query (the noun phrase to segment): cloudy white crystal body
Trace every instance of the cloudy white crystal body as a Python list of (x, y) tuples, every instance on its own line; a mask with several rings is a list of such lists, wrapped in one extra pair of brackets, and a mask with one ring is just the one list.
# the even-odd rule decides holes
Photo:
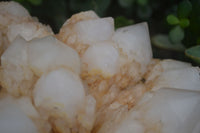
[(30, 71), (28, 63), (28, 47), (27, 43), (24, 39), (19, 37), (13, 42), (3, 54), (1, 57), (1, 63), (2, 67), (0, 75), (1, 80), (0, 80), (3, 87), (10, 93), (17, 96), (18, 95), (25, 94), (29, 92), (27, 90), (31, 87), (33, 80), (33, 75), (32, 71)]
[(40, 107), (44, 108), (48, 110), (52, 110), (54, 109), (58, 110), (58, 113), (65, 113), (65, 114), (69, 120), (70, 121), (74, 121), (75, 118), (85, 101), (85, 92), (82, 84), (81, 81), (77, 75), (72, 72), (68, 70), (63, 69), (59, 69), (42, 76), (37, 82), (34, 89), (33, 96), (36, 107)]
[(78, 34), (77, 38), (78, 36), (79, 41), (83, 43), (92, 45), (92, 44), (96, 42), (101, 41), (109, 40), (112, 35), (114, 32), (114, 26), (113, 18), (100, 18), (98, 19), (90, 20), (86, 20), (79, 22), (75, 25), (75, 29), (73, 30)]
[(197, 127), (200, 120), (200, 116), (198, 115), (200, 111), (200, 93), (198, 92), (181, 90), (175, 89), (164, 88), (155, 92), (147, 93), (141, 100), (133, 109), (129, 111), (129, 113), (119, 125), (114, 130), (116, 133), (121, 132), (126, 133), (130, 133), (131, 131), (135, 131), (138, 133), (153, 133), (151, 132), (158, 133), (186, 133), (190, 132), (192, 133), (196, 133), (200, 131)]
[(156, 90), (167, 87), (168, 88), (174, 88), (188, 90), (200, 91), (200, 81), (199, 83), (200, 75), (200, 71), (199, 67), (192, 67), (191, 64), (179, 61), (171, 60), (162, 60), (164, 61), (160, 61), (157, 65), (156, 64), (152, 70), (151, 74), (148, 76), (147, 81), (150, 80), (151, 80), (156, 77), (157, 78), (154, 82), (154, 86), (153, 86), (152, 90)]
[[(32, 114), (30, 112), (35, 112), (34, 111), (33, 109), (32, 111), (32, 107), (28, 105), (29, 107), (28, 106), (30, 113), (26, 109), (26, 111), (21, 108), (20, 107), (16, 102), (16, 100), (10, 97), (6, 97), (0, 100), (0, 128), (2, 133), (38, 133), (38, 130), (34, 122), (29, 118), (28, 114)], [(20, 103), (22, 103), (23, 100), (22, 99)]]
[(35, 40), (30, 41), (29, 44), (28, 50), (29, 54), (29, 64), (31, 69), (39, 76), (43, 75), (42, 74), (51, 70), (53, 70), (60, 67), (64, 67), (69, 69), (74, 72), (78, 74), (80, 73), (80, 60), (78, 55), (77, 52), (68, 46), (65, 45), (52, 36), (47, 36), (47, 37)]
[(25, 40), (29, 41), (35, 38), (40, 38), (50, 35), (54, 34), (53, 33), (50, 28), (50, 27), (45, 26), (39, 23), (40, 22), (35, 22), (34, 21), (30, 22), (25, 22), (18, 24), (12, 24), (8, 26), (8, 30), (7, 35), (9, 42), (11, 42), (18, 36), (22, 36)]
[(152, 58), (152, 54), (150, 41), (148, 28), (147, 23), (141, 23), (131, 26), (129, 26), (117, 29), (112, 38), (116, 44), (118, 48), (122, 50), (122, 55), (123, 53), (126, 57), (127, 56), (129, 62), (136, 62), (140, 64), (142, 74), (143, 73), (145, 73), (146, 66), (149, 64)]
[(30, 16), (27, 10), (22, 6), (18, 3), (14, 2), (2, 2), (0, 8), (1, 13), (4, 14), (11, 14), (15, 16), (23, 17)]
[[(92, 11), (82, 12), (73, 16), (65, 22), (58, 35), (54, 36), (51, 29), (33, 19), (25, 9), (15, 2), (6, 3), (0, 3), (0, 26), (3, 27), (0, 32), (0, 52), (5, 51), (1, 57), (1, 67), (0, 72), (1, 86), (11, 95), (18, 97), (16, 102), (11, 99), (9, 103), (4, 99), (0, 100), (0, 128), (6, 132), (12, 133), (16, 127), (15, 132), (26, 132), (35, 133), (40, 132), (38, 125), (43, 125), (47, 127), (46, 132), (74, 132), (87, 133), (91, 132), (108, 133), (153, 133), (189, 133), (200, 133), (200, 119), (199, 115), (200, 109), (200, 101), (199, 97), (200, 83), (199, 67), (193, 67), (189, 64), (172, 60), (164, 60), (154, 64), (151, 48), (148, 27), (146, 23), (142, 23), (131, 26), (120, 28), (114, 31), (114, 23), (112, 18), (100, 18)], [(94, 95), (100, 96), (100, 101), (104, 104), (99, 104)], [(39, 124), (33, 122), (31, 118), (35, 118)], [(106, 95), (101, 96), (99, 92), (103, 92)], [(105, 114), (97, 115), (106, 110)], [(6, 122), (10, 123), (8, 129)], [(19, 123), (14, 120), (19, 118)], [(149, 68), (152, 63), (155, 66)], [(129, 80), (122, 81), (127, 77)], [(22, 128), (21, 125), (28, 125)], [(147, 92), (152, 89), (155, 91)], [(6, 35), (5, 39), (2, 34)], [(144, 90), (146, 94), (143, 96)], [(99, 124), (96, 120), (100, 120)]]
[(119, 59), (119, 55), (117, 50), (111, 45), (104, 43), (100, 44), (97, 44), (89, 47), (84, 54), (82, 58), (82, 63), (85, 63), (87, 66), (88, 67), (88, 71), (92, 73), (101, 73), (106, 77), (112, 76), (117, 73), (118, 69)]
[(0, 49), (0, 54), (7, 49), (11, 42), (13, 42), (16, 37), (17, 39), (17, 36), (21, 36), (26, 40), (28, 41), (35, 38), (39, 38), (50, 35), (53, 35), (53, 33), (50, 27), (42, 24), (38, 22), (37, 18), (32, 18), (26, 9), (18, 3), (13, 1), (11, 2), (1, 2), (0, 5)]

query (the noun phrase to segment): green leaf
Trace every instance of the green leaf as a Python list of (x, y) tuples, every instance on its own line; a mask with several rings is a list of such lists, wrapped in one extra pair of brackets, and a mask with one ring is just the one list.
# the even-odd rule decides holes
[(36, 6), (40, 5), (42, 2), (42, 0), (28, 0), (30, 3)]
[(169, 33), (169, 37), (172, 43), (177, 44), (175, 43), (179, 43), (183, 40), (184, 36), (184, 32), (183, 29), (179, 26), (177, 26), (172, 29), (171, 30)]
[(190, 1), (188, 0), (183, 0), (178, 6), (178, 10), (177, 11), (179, 19), (180, 18), (187, 18), (192, 10), (192, 5)]
[(180, 19), (179, 25), (183, 28), (185, 28), (189, 26), (190, 24), (190, 23), (189, 19)]
[(171, 25), (175, 25), (179, 23), (179, 19), (175, 16), (171, 14), (167, 16), (167, 22)]
[(131, 25), (135, 22), (131, 19), (127, 19), (127, 18), (123, 16), (119, 16), (114, 19), (115, 23), (115, 27), (116, 29), (120, 27), (129, 26), (127, 25)]
[(173, 45), (175, 44), (172, 44), (167, 35), (164, 35), (160, 34), (155, 36), (152, 38), (152, 44), (160, 48), (170, 50), (179, 51), (183, 52), (185, 49), (184, 45), (180, 43)]
[(138, 5), (143, 6), (147, 5), (148, 1), (149, 0), (137, 0)]
[(127, 8), (132, 6), (135, 1), (136, 0), (118, 0), (119, 5), (122, 7)]
[(200, 64), (200, 45), (198, 45), (193, 47), (192, 47), (186, 50), (185, 52), (186, 56), (187, 56), (197, 63)]

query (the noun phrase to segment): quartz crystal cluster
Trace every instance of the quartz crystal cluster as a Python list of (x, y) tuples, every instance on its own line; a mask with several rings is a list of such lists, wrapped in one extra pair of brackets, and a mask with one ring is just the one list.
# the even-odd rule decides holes
[(169, 59), (163, 60), (153, 59), (151, 45), (147, 23), (141, 23), (117, 29), (114, 28), (114, 22), (112, 17), (100, 18), (95, 12), (91, 11), (82, 12), (74, 15), (65, 22), (61, 28), (58, 34), (53, 33), (50, 27), (39, 22), (36, 17), (31, 17), (27, 10), (19, 4), (15, 2), (0, 2), (0, 65), (0, 132), (5, 133), (200, 133), (200, 71), (199, 67), (195, 67), (188, 63)]

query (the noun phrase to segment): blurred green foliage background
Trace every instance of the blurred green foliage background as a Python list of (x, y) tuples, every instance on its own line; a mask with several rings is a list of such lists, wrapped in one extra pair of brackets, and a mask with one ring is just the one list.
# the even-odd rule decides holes
[(32, 16), (38, 17), (41, 22), (45, 24), (49, 24), (51, 26), (55, 33), (57, 33), (64, 22), (73, 14), (82, 11), (90, 10), (94, 10), (100, 17), (112, 16), (115, 20), (115, 28), (117, 28), (128, 25), (145, 21), (149, 23), (150, 34), (153, 46), (153, 53), (155, 58), (171, 58), (191, 62), (195, 65), (200, 65), (200, 0), (162, 0), (164, 1), (156, 0), (14, 0), (21, 4), (28, 9)]

